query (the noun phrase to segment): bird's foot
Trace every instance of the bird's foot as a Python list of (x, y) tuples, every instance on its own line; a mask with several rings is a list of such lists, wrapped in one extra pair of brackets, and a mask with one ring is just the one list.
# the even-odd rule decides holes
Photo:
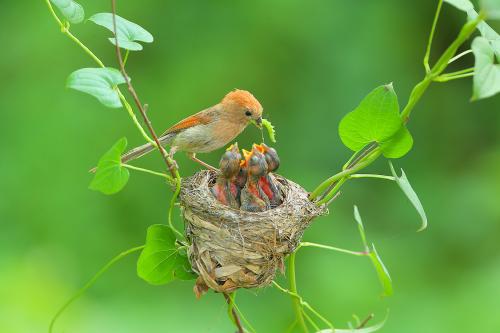
[(188, 156), (190, 159), (200, 164), (206, 168), (212, 171), (216, 172), (220, 172), (220, 170), (219, 169), (214, 167), (207, 163), (195, 157), (197, 156), (193, 153), (189, 153)]

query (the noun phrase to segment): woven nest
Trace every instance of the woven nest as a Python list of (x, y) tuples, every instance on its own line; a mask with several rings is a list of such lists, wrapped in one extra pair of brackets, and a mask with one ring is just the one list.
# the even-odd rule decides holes
[(214, 181), (215, 173), (205, 170), (183, 180), (180, 195), (180, 202), (185, 223), (187, 237), (190, 242), (188, 253), (192, 268), (199, 276), (194, 290), (198, 297), (209, 288), (219, 292), (230, 292), (240, 288), (249, 288), (260, 287), (270, 284), (274, 278), (277, 269), (284, 270), (284, 258), (295, 250), (305, 230), (314, 218), (327, 212), (326, 208), (317, 206), (309, 201), (307, 192), (299, 185), (278, 175), (275, 178), (284, 198), (283, 203), (279, 206), (264, 212), (255, 213), (233, 209), (218, 202), (210, 192), (209, 187)]

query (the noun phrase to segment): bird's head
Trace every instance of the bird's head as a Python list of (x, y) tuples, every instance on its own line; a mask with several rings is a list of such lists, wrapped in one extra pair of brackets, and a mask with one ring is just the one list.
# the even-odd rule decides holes
[(263, 143), (259, 145), (253, 145), (263, 154), (264, 154), (266, 161), (268, 165), (269, 172), (271, 172), (275, 171), (279, 168), (280, 162), (280, 160), (276, 150), (273, 148), (268, 146), (264, 143)]
[(227, 152), (231, 152), (238, 160), (241, 160), (241, 154), (239, 149), (238, 144), (236, 141), (235, 143), (229, 146), (226, 150)]
[(263, 108), (259, 102), (249, 91), (236, 89), (226, 95), (221, 102), (231, 120), (243, 124), (253, 123), (259, 128), (261, 128), (262, 122), (262, 116)]
[(254, 145), (252, 151), (249, 152), (243, 149), (243, 153), (245, 157), (245, 164), (247, 171), (249, 175), (254, 176), (260, 177), (265, 175), (268, 167), (264, 156)]

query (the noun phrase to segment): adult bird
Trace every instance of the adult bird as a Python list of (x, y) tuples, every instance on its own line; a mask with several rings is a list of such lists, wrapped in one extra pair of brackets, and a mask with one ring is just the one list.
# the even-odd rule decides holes
[[(179, 151), (187, 152), (189, 158), (197, 162), (210, 169), (216, 169), (195, 157), (197, 153), (207, 153), (222, 147), (226, 145), (238, 136), (246, 127), (250, 123), (254, 123), (257, 127), (261, 128), (262, 116), (263, 108), (257, 99), (248, 91), (235, 89), (227, 94), (219, 103), (182, 120), (165, 131), (159, 138), (161, 145), (170, 145), (170, 156)], [(155, 149), (154, 144), (148, 143), (135, 148), (122, 155), (121, 159), (123, 163), (140, 157)]]

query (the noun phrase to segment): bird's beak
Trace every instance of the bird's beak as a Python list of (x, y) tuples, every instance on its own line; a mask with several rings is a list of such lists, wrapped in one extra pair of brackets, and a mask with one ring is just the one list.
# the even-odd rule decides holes
[(254, 125), (260, 129), (262, 129), (262, 117), (261, 117), (257, 118), (258, 119), (252, 121)]

